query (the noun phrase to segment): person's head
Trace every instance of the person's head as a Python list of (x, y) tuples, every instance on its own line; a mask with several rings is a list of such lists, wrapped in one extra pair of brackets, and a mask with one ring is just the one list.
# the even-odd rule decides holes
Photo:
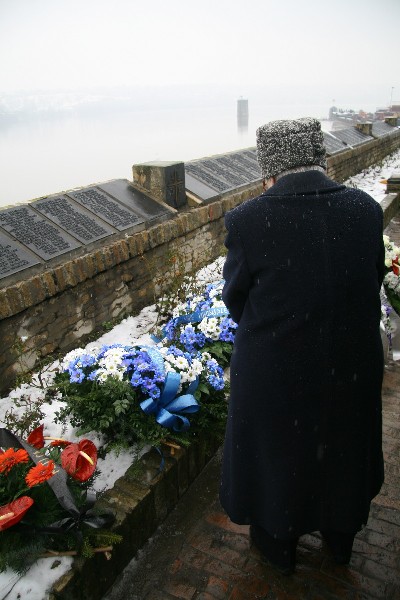
[(294, 120), (283, 120), (273, 121), (262, 126), (257, 129), (257, 156), (264, 180), (267, 182), (267, 187), (271, 187), (281, 176), (294, 172), (311, 169), (326, 170), (326, 152), (320, 122), (313, 118), (302, 118)]

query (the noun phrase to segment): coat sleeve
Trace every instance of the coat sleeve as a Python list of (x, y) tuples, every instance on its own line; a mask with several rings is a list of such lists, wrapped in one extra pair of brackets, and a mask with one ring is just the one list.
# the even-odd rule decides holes
[(223, 301), (228, 309), (233, 320), (237, 323), (239, 323), (247, 298), (251, 283), (251, 278), (246, 260), (243, 246), (239, 234), (232, 223), (232, 219), (227, 215), (225, 219), (226, 228), (228, 232), (225, 241), (225, 245), (228, 250), (226, 261), (224, 265), (223, 274), (225, 282), (222, 294)]

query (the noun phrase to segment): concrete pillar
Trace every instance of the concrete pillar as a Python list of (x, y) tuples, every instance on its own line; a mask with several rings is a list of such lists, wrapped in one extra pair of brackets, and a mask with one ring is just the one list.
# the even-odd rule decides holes
[(150, 192), (154, 197), (177, 209), (185, 205), (187, 201), (185, 189), (185, 176), (184, 163), (158, 161), (138, 164), (132, 166), (133, 180), (133, 185), (139, 189), (146, 190)]
[(372, 135), (372, 123), (370, 122), (366, 122), (362, 123), (356, 123), (356, 129), (363, 133), (370, 136)]

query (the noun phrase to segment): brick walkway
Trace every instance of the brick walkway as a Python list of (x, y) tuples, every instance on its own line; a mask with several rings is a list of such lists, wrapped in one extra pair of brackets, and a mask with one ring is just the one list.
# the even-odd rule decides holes
[(331, 600), (338, 599), (365, 600), (373, 599), (400, 600), (400, 364), (391, 362), (386, 367), (384, 383), (384, 451), (386, 467), (386, 480), (381, 493), (374, 501), (367, 527), (357, 535), (350, 565), (346, 567), (336, 566), (318, 533), (301, 537), (298, 547), (296, 573), (290, 577), (281, 575), (263, 562), (258, 552), (249, 545), (248, 527), (233, 525), (221, 509), (218, 499), (220, 456), (216, 456), (208, 465), (157, 533), (125, 571), (123, 577), (102, 600), (219, 600), (223, 599), (234, 600)]

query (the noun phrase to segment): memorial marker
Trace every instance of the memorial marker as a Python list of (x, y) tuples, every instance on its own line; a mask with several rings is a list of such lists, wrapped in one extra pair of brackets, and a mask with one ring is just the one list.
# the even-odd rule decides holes
[(35, 265), (40, 264), (40, 260), (20, 244), (1, 231), (0, 232), (0, 279), (21, 271)]
[(111, 227), (103, 222), (94, 214), (87, 211), (78, 204), (66, 196), (56, 196), (42, 199), (29, 204), (34, 208), (56, 224), (72, 235), (82, 243), (87, 244), (111, 235), (115, 232)]
[(206, 158), (189, 162), (185, 164), (186, 179), (186, 186), (187, 190), (202, 200), (207, 201), (221, 194), (234, 189), (239, 189), (244, 186), (255, 183), (261, 179), (261, 172), (258, 164), (255, 150), (250, 149)]
[(105, 192), (128, 208), (140, 217), (147, 223), (151, 225), (169, 218), (175, 214), (174, 210), (154, 200), (132, 186), (128, 180), (120, 179), (100, 184), (95, 187)]
[(115, 228), (120, 231), (131, 227), (135, 227), (139, 230), (144, 228), (144, 218), (138, 215), (132, 210), (128, 208), (97, 187), (91, 187), (81, 190), (68, 192), (68, 196), (73, 198), (77, 202), (100, 217)]
[(340, 140), (335, 137), (332, 133), (323, 132), (324, 142), (326, 149), (328, 155), (332, 155), (338, 152), (340, 152), (346, 149), (346, 145)]
[(45, 260), (58, 256), (81, 246), (79, 242), (55, 225), (49, 222), (34, 211), (29, 205), (25, 206), (20, 206), (0, 211), (0, 227), (9, 233), (20, 242)]
[(362, 133), (352, 126), (351, 128), (349, 128), (338, 130), (332, 133), (332, 135), (348, 145), (354, 147), (366, 142), (370, 141), (374, 139), (373, 137)]

